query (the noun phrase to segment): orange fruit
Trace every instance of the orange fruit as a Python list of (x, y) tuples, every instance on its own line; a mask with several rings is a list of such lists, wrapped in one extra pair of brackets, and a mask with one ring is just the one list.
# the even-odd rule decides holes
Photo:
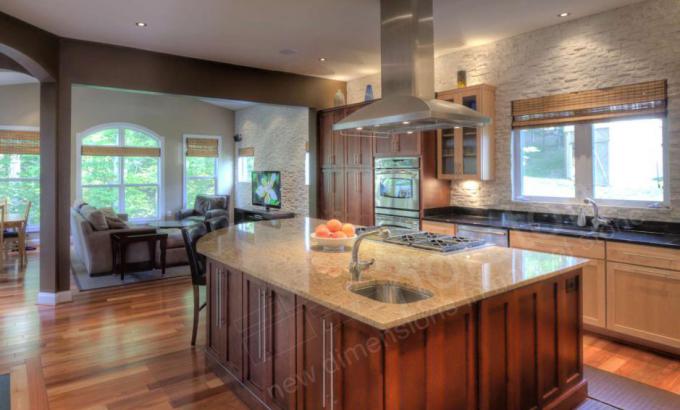
[(336, 231), (338, 232), (333, 232), (331, 233), (331, 237), (337, 239), (342, 239), (347, 238), (347, 235), (342, 231)]
[(331, 232), (336, 232), (341, 230), (343, 225), (342, 224), (339, 220), (335, 219), (330, 219), (326, 224), (326, 225), (330, 231)]
[(325, 238), (330, 237), (331, 233), (328, 229), (326, 225), (320, 225), (316, 227), (315, 232), (315, 236)]
[(352, 224), (348, 223), (345, 223), (342, 227), (342, 232), (343, 232), (348, 236), (346, 237), (351, 237), (355, 236), (355, 228)]

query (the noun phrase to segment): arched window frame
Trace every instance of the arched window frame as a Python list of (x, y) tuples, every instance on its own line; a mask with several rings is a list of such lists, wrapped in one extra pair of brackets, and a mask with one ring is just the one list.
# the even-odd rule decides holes
[[(119, 135), (119, 141), (117, 146), (125, 147), (124, 130), (128, 129), (146, 134), (150, 136), (158, 141), (160, 150), (158, 179), (157, 184), (158, 193), (157, 204), (157, 216), (149, 218), (131, 218), (131, 221), (141, 222), (162, 219), (165, 213), (164, 200), (164, 138), (155, 132), (145, 127), (132, 123), (118, 122), (100, 124), (87, 129), (77, 134), (76, 143), (76, 198), (82, 198), (82, 152), (83, 140), (90, 135), (108, 129), (118, 129)], [(126, 213), (125, 206), (124, 186), (136, 186), (138, 184), (125, 184), (123, 180), (119, 185), (119, 202), (122, 208), (119, 212)], [(123, 158), (119, 157), (121, 174), (123, 171)], [(139, 184), (142, 185), (151, 185), (149, 184)]]

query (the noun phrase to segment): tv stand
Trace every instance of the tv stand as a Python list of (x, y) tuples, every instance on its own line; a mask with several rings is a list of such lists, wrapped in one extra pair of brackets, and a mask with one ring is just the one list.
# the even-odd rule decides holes
[(279, 210), (267, 207), (263, 208), (261, 207), (243, 206), (243, 207), (234, 207), (234, 216), (235, 224), (246, 222), (253, 222), (265, 220), (272, 220), (293, 218), (296, 215), (292, 212)]

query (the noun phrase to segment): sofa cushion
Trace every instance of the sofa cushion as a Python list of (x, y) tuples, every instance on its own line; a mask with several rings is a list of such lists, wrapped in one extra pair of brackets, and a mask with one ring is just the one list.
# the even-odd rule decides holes
[(106, 219), (106, 218), (103, 212), (92, 206), (88, 205), (83, 205), (80, 209), (80, 213), (92, 226), (96, 231), (102, 231), (110, 229)]
[(128, 228), (127, 224), (112, 208), (108, 207), (109, 208), (101, 208), (100, 210), (104, 215), (107, 223), (110, 229), (123, 229)]

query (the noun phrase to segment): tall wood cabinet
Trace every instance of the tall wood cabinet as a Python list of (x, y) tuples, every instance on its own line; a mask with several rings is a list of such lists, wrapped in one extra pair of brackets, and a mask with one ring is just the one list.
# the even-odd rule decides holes
[(493, 179), (494, 173), (495, 137), (494, 133), (495, 101), (495, 87), (483, 84), (437, 93), (437, 98), (466, 106), (492, 118), (492, 123), (486, 126), (478, 128), (463, 127), (459, 128), (437, 130), (437, 141), (438, 177), (442, 179), (465, 179), (488, 180)]
[(332, 130), (332, 125), (368, 103), (362, 103), (321, 111), (318, 115), (319, 160), (320, 187), (318, 191), (319, 217), (323, 219), (329, 219), (333, 218), (358, 225), (372, 225), (374, 217), (373, 212), (373, 162), (374, 138), (343, 134)]

